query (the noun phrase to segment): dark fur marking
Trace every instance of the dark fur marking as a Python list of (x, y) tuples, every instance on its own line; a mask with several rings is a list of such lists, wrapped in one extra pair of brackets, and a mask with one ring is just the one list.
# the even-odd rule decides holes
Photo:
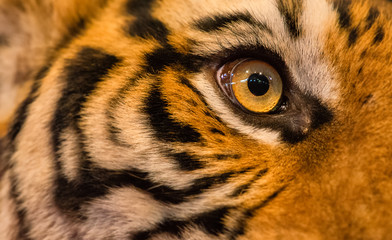
[[(230, 210), (233, 208), (224, 206), (208, 212), (199, 214), (186, 220), (167, 220), (163, 222), (154, 228), (150, 230), (141, 231), (134, 234), (132, 232), (130, 239), (137, 240), (145, 240), (149, 239), (154, 236), (163, 233), (167, 233), (172, 234), (180, 238), (183, 230), (187, 227), (191, 227), (193, 223), (205, 229), (207, 233), (212, 235), (217, 236), (225, 231), (224, 217), (228, 215)], [(254, 216), (254, 212), (261, 208), (265, 206), (279, 195), (279, 193), (283, 191), (285, 187), (282, 187), (273, 193), (264, 200), (261, 203), (254, 207), (245, 211), (242, 218), (238, 223), (237, 227), (231, 234), (231, 239), (235, 239), (240, 235), (244, 234), (246, 225), (246, 220)]]
[(371, 98), (373, 98), (373, 94), (370, 94), (366, 96), (362, 101), (362, 105), (364, 105), (368, 103)]
[(117, 57), (105, 53), (99, 50), (86, 47), (81, 50), (74, 59), (69, 59), (64, 69), (66, 86), (65, 86), (61, 97), (58, 102), (52, 126), (54, 149), (55, 153), (60, 147), (60, 137), (64, 129), (69, 126), (75, 127), (77, 131), (77, 122), (80, 118), (80, 112), (84, 103), (88, 97), (95, 88), (98, 82), (102, 81), (103, 78), (108, 72), (112, 68), (120, 61)]
[[(332, 121), (333, 117), (333, 113), (326, 107), (317, 99), (313, 97), (308, 96), (309, 100), (312, 104), (311, 105), (311, 122), (310, 129), (314, 130), (317, 129), (323, 125)], [(295, 144), (305, 139), (307, 135), (306, 133), (302, 133), (301, 131), (294, 131), (288, 127), (284, 125), (283, 124), (282, 139), (285, 141), (291, 144)]]
[[(26, 99), (22, 102), (17, 111), (15, 119), (13, 122), (9, 132), (8, 131), (8, 136), (11, 142), (13, 142), (20, 131), (26, 119), (28, 110), (30, 104), (36, 100), (35, 92), (39, 89), (40, 85), (40, 80), (45, 77), (54, 61), (55, 56), (48, 57), (48, 64), (42, 67), (34, 78), (34, 82), (30, 91)], [(69, 30), (69, 34), (60, 42), (56, 48), (58, 50), (65, 47), (70, 41), (81, 33), (85, 27), (85, 22), (82, 18), (78, 23)]]
[(360, 75), (361, 74), (363, 70), (363, 66), (361, 66), (358, 71), (357, 74), (358, 75)]
[(126, 8), (128, 13), (135, 16), (136, 18), (134, 21), (130, 22), (127, 28), (127, 31), (130, 36), (138, 36), (145, 39), (151, 37), (155, 38), (162, 43), (166, 43), (169, 32), (168, 30), (162, 22), (152, 16), (151, 15), (151, 9), (156, 0), (147, 0), (139, 1), (131, 0), (127, 2)]
[[(84, 151), (83, 135), (78, 122), (81, 118), (80, 113), (83, 105), (96, 86), (116, 64), (120, 61), (117, 57), (108, 54), (96, 49), (85, 47), (79, 52), (75, 58), (68, 61), (64, 69), (65, 86), (63, 90), (62, 96), (58, 101), (51, 127), (52, 133), (53, 149), (55, 156), (55, 165), (58, 172), (57, 175), (55, 194), (55, 200), (58, 206), (66, 212), (71, 211), (76, 211), (83, 202), (106, 193), (106, 188), (96, 183), (100, 181), (96, 179), (86, 172), (89, 167), (87, 163), (88, 159), (88, 153)], [(63, 132), (67, 127), (72, 127), (78, 135), (81, 163), (82, 164), (79, 182), (70, 182), (63, 174), (58, 151), (61, 146), (61, 136)]]
[(167, 233), (175, 235), (177, 237), (181, 238), (182, 231), (187, 227), (191, 227), (193, 223), (196, 224), (200, 227), (204, 228), (208, 233), (217, 236), (224, 231), (224, 227), (223, 219), (228, 213), (230, 209), (229, 207), (222, 207), (212, 211), (199, 214), (187, 220), (167, 220), (163, 222), (153, 229), (152, 230), (142, 231), (135, 234), (130, 238), (133, 240), (145, 240), (149, 239), (155, 235), (163, 233)]
[(120, 136), (121, 130), (120, 128), (116, 126), (116, 122), (117, 123), (115, 118), (113, 115), (113, 110), (116, 106), (117, 105), (113, 102), (112, 101), (114, 101), (113, 98), (110, 105), (107, 108), (105, 115), (106, 115), (107, 121), (106, 129), (108, 133), (110, 141), (111, 141), (116, 145), (117, 145), (128, 148), (132, 148), (132, 146), (126, 142), (120, 139), (119, 134)]
[(106, 111), (105, 114), (107, 121), (106, 129), (108, 133), (110, 140), (116, 144), (126, 147), (132, 147), (130, 144), (120, 139), (120, 137), (121, 129), (115, 124), (118, 124), (115, 117), (115, 113), (117, 109), (124, 101), (127, 98), (128, 94), (127, 94), (134, 86), (139, 78), (143, 77), (142, 74), (138, 73), (134, 76), (136, 77), (128, 78), (128, 82), (122, 88), (118, 90), (114, 97), (112, 97), (106, 107)]
[(356, 28), (352, 28), (349, 33), (348, 41), (349, 47), (355, 44), (358, 38), (358, 27), (354, 27)]
[(222, 207), (212, 211), (204, 213), (197, 217), (193, 222), (199, 226), (203, 227), (208, 233), (217, 236), (221, 233), (223, 233), (225, 229), (224, 221), (224, 217), (229, 213), (230, 208), (228, 207)]
[(135, 21), (130, 23), (128, 27), (128, 31), (129, 35), (133, 37), (138, 36), (145, 39), (152, 37), (156, 39), (161, 42), (166, 42), (169, 32), (168, 30), (162, 22), (150, 16), (139, 16)]
[(333, 117), (333, 113), (318, 100), (315, 100), (315, 102), (312, 111), (313, 109), (311, 121), (312, 122), (311, 127), (313, 129), (317, 129), (321, 126), (332, 121)]
[[(310, 129), (314, 130), (319, 128), (321, 126), (332, 121), (333, 117), (332, 113), (328, 108), (321, 104), (319, 100), (313, 97), (309, 97), (309, 102), (313, 103), (311, 105), (311, 122)], [(300, 131), (294, 131), (290, 127), (286, 125), (282, 125), (282, 139), (287, 142), (291, 144), (295, 144), (305, 139), (307, 135), (307, 134)]]
[(288, 5), (287, 1), (280, 0), (276, 3), (278, 4), (278, 9), (283, 17), (285, 21), (287, 27), (292, 38), (298, 38), (301, 34), (302, 30), (300, 25), (300, 21), (299, 19), (302, 12), (303, 3), (302, 0), (291, 0), (292, 7), (291, 9)]
[(246, 226), (247, 220), (253, 217), (256, 211), (264, 207), (278, 196), (286, 187), (285, 185), (274, 192), (259, 204), (252, 208), (245, 211), (244, 216), (238, 222), (239, 224), (236, 228), (232, 233), (230, 237), (230, 240), (234, 240), (238, 238), (238, 236), (244, 235)]
[(124, 187), (128, 187), (132, 186), (145, 191), (150, 194), (155, 200), (171, 204), (178, 204), (187, 200), (187, 198), (201, 193), (205, 190), (215, 185), (223, 184), (236, 173), (230, 172), (215, 176), (207, 177), (195, 180), (194, 184), (190, 188), (183, 190), (176, 190), (172, 188), (152, 181), (148, 179), (148, 173), (140, 171), (134, 170), (114, 171), (92, 167), (91, 165), (81, 171), (80, 178), (75, 181), (69, 181), (63, 177), (59, 177), (56, 182), (58, 186), (55, 193), (56, 202), (60, 209), (73, 213), (78, 211), (82, 205), (98, 197), (104, 196), (110, 189)]
[(207, 111), (203, 111), (205, 115), (212, 118), (220, 123), (224, 124), (223, 123), (222, 121), (217, 115), (210, 113), (215, 111), (209, 111), (211, 110), (202, 93), (190, 83), (189, 79), (186, 78), (182, 76), (179, 77), (181, 83), (185, 85), (196, 94), (203, 103), (208, 109)]
[(25, 240), (29, 240), (32, 239), (28, 237), (30, 231), (30, 227), (26, 220), (26, 210), (23, 206), (22, 208), (23, 203), (21, 199), (20, 198), (20, 194), (18, 190), (17, 183), (17, 179), (14, 177), (12, 171), (9, 179), (11, 185), (9, 195), (11, 199), (13, 199), (16, 209), (16, 214), (18, 221), (19, 228), (18, 231), (18, 239)]
[(232, 195), (232, 197), (237, 197), (246, 193), (251, 185), (256, 181), (263, 176), (268, 172), (268, 168), (267, 168), (259, 171), (258, 174), (247, 183), (242, 185), (235, 190)]
[(158, 225), (155, 229), (148, 231), (142, 231), (135, 234), (136, 235), (130, 234), (133, 236), (129, 239), (136, 240), (147, 240), (155, 235), (162, 233), (169, 233), (179, 237), (181, 236), (181, 232), (188, 224), (189, 226), (189, 222), (185, 221), (172, 220), (172, 221), (168, 220)]
[(196, 107), (198, 106), (198, 103), (192, 99), (187, 99), (186, 101), (188, 104), (193, 106)]
[(360, 55), (361, 60), (362, 59), (366, 56), (367, 52), (366, 48), (365, 50), (362, 51)]
[(343, 28), (347, 28), (351, 26), (351, 22), (352, 22), (351, 16), (349, 12), (349, 7), (351, 4), (351, 0), (338, 0), (333, 2), (335, 9), (336, 9), (339, 16), (339, 25)]
[(211, 128), (210, 131), (211, 133), (218, 134), (224, 136), (225, 136), (225, 133), (215, 128)]
[(377, 44), (381, 42), (384, 39), (385, 35), (384, 29), (382, 27), (378, 27), (374, 38), (373, 40), (373, 44)]
[[(281, 140), (282, 140), (290, 144), (295, 144), (305, 139), (307, 135), (318, 128), (322, 125), (332, 121), (333, 115), (331, 111), (320, 102), (316, 97), (301, 93), (299, 89), (298, 91), (286, 91), (287, 98), (289, 99), (287, 106), (287, 110), (281, 113), (273, 115), (265, 115), (244, 113), (243, 110), (238, 109), (234, 109), (242, 120), (255, 127), (262, 128), (269, 128), (281, 133)], [(305, 120), (310, 118), (310, 124)], [(291, 89), (295, 89), (294, 85)], [(302, 131), (306, 129), (309, 131)]]
[(113, 118), (112, 120), (111, 118), (107, 125), (107, 130), (109, 133), (109, 137), (110, 141), (111, 141), (115, 144), (120, 146), (128, 148), (132, 148), (132, 146), (124, 141), (120, 140), (118, 136), (121, 132), (121, 129), (114, 125), (115, 119)]
[(201, 57), (189, 54), (185, 54), (177, 52), (171, 45), (166, 45), (163, 47), (157, 49), (151, 53), (147, 53), (145, 56), (146, 61), (146, 65), (144, 66), (148, 73), (157, 73), (163, 70), (165, 67), (174, 65), (176, 64), (185, 68), (188, 72), (195, 73), (199, 72), (202, 65), (205, 59)]
[(67, 211), (75, 211), (79, 210), (81, 205), (93, 199), (107, 194), (110, 189), (131, 186), (147, 191), (157, 200), (169, 203), (178, 203), (182, 201), (184, 197), (179, 194), (180, 190), (175, 190), (166, 186), (161, 186), (157, 183), (152, 182), (148, 178), (148, 173), (145, 172), (129, 170), (125, 171), (114, 171), (90, 167), (90, 168), (83, 171), (80, 178), (76, 181), (69, 182), (64, 178), (58, 178), (57, 182), (58, 186), (56, 192), (56, 201), (60, 208)]
[(179, 153), (175, 153), (168, 155), (170, 156), (178, 163), (181, 170), (190, 171), (191, 171), (203, 168), (205, 166), (204, 165), (200, 160), (186, 152), (181, 152)]
[(15, 118), (13, 122), (9, 132), (8, 131), (7, 136), (11, 143), (13, 142), (19, 133), (21, 129), (24, 124), (28, 114), (29, 108), (29, 107), (35, 100), (37, 96), (35, 95), (39, 88), (41, 84), (40, 80), (46, 76), (51, 66), (52, 65), (47, 65), (40, 69), (40, 70), (35, 77), (35, 79), (30, 91), (26, 99), (22, 102), (17, 111), (15, 115)]
[(128, 0), (126, 4), (126, 9), (128, 14), (135, 15), (141, 14), (146, 15), (150, 13), (152, 5), (155, 3), (155, 0), (145, 0), (141, 1), (133, 0)]
[(150, 123), (156, 134), (157, 138), (163, 141), (188, 143), (189, 142), (201, 142), (201, 134), (189, 125), (185, 123), (176, 122), (168, 111), (168, 102), (163, 97), (159, 87), (154, 86), (147, 99), (146, 104), (145, 111), (149, 117)]
[(368, 15), (366, 19), (366, 25), (365, 30), (369, 30), (373, 25), (378, 17), (380, 13), (378, 9), (373, 7), (369, 9)]
[(203, 103), (204, 105), (208, 106), (208, 105), (203, 96), (201, 92), (197, 89), (190, 83), (189, 79), (186, 78), (182, 76), (179, 77), (181, 83), (188, 87), (193, 92), (196, 94)]
[(222, 29), (230, 27), (230, 24), (241, 22), (245, 22), (253, 26), (255, 25), (271, 34), (272, 34), (272, 30), (270, 29), (264, 24), (255, 20), (250, 14), (251, 13), (247, 12), (245, 13), (235, 13), (224, 15), (218, 15), (210, 17), (207, 17), (199, 20), (195, 22), (195, 27), (205, 32), (210, 32), (222, 30)]

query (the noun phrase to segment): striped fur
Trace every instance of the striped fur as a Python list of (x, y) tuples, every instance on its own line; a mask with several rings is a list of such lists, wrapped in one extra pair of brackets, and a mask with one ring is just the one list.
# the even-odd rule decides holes
[[(392, 227), (391, 132), (392, 46), (392, 5), (391, 1), (341, 0), (124, 0), (72, 1), (0, 0), (0, 78), (1, 113), (0, 124), (0, 220), (0, 239), (70, 239), (195, 240), (218, 239), (389, 239)], [(216, 83), (215, 74), (221, 65), (242, 58), (254, 58), (266, 61), (277, 69), (285, 83), (285, 96), (288, 102), (287, 110), (272, 114), (250, 114), (239, 109), (226, 98)]]

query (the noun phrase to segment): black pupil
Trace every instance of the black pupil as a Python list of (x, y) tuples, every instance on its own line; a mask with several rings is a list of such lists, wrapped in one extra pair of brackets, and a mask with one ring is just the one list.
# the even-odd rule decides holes
[(251, 93), (256, 96), (260, 96), (264, 95), (268, 92), (270, 85), (269, 87), (269, 82), (268, 78), (264, 75), (255, 73), (256, 74), (252, 74), (248, 79), (248, 87)]

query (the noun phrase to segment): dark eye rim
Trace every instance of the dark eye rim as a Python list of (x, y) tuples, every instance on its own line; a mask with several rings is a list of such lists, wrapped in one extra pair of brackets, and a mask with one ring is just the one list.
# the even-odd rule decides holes
[[(208, 66), (212, 83), (216, 91), (220, 92), (222, 97), (221, 99), (227, 103), (226, 105), (241, 121), (250, 126), (257, 128), (265, 128), (280, 132), (282, 141), (291, 144), (295, 144), (301, 142), (309, 133), (323, 125), (332, 121), (334, 113), (328, 107), (321, 103), (317, 97), (311, 94), (302, 91), (294, 81), (289, 69), (282, 56), (261, 46), (242, 46), (231, 49), (222, 49), (220, 53), (212, 54), (207, 58), (210, 59)], [(224, 94), (216, 81), (216, 72), (226, 63), (240, 58), (251, 58), (265, 61), (275, 68), (280, 75), (283, 85), (283, 95), (286, 99), (286, 106), (284, 111), (279, 111), (273, 114), (256, 114), (244, 111), (232, 103)], [(302, 131), (307, 128), (306, 132)]]

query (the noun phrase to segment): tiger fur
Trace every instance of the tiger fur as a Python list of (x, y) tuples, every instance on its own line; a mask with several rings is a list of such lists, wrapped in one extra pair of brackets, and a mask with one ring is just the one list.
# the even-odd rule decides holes
[[(127, 0), (65, 1), (42, 0), (0, 0), (0, 151), (0, 239), (69, 239), (194, 240), (217, 239), (243, 240), (294, 239), (392, 239), (392, 127), (392, 28), (392, 1), (340, 0)], [(249, 113), (232, 104), (216, 83), (216, 71), (225, 63), (244, 58), (258, 59), (270, 63), (282, 76), (288, 100), (287, 110), (264, 114)]]

